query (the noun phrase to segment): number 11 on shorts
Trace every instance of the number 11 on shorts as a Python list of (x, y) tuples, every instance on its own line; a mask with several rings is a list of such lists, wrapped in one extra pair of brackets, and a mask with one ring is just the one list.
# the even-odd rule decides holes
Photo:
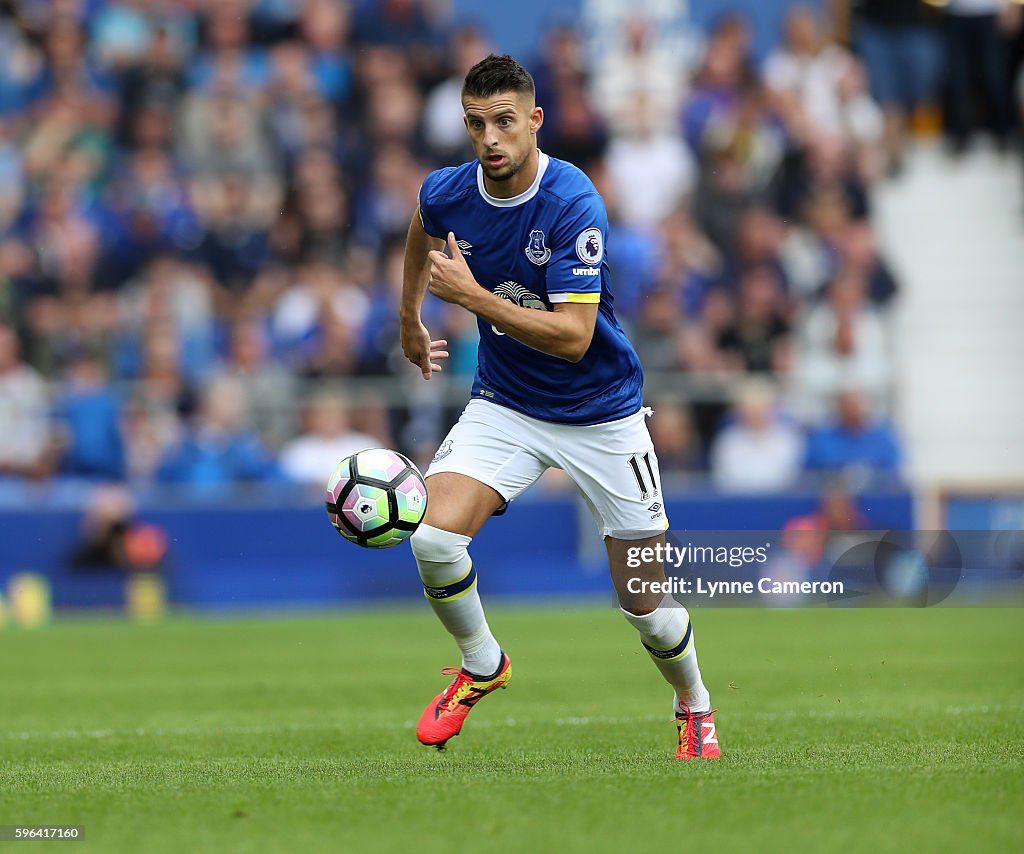
[[(641, 500), (646, 500), (652, 493), (657, 494), (658, 490), (657, 481), (654, 474), (649, 451), (640, 456), (635, 454), (629, 457), (628, 462), (632, 470), (641, 494)], [(648, 475), (650, 479), (650, 489), (645, 481), (643, 472), (640, 465), (641, 459), (644, 464)]]

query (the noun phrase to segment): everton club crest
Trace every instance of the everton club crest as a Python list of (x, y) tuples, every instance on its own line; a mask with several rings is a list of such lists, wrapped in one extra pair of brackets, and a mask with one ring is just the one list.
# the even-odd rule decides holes
[(525, 253), (530, 261), (537, 266), (545, 264), (549, 259), (551, 255), (551, 250), (545, 244), (545, 235), (543, 231), (539, 229), (535, 229), (530, 232), (528, 244), (525, 249)]

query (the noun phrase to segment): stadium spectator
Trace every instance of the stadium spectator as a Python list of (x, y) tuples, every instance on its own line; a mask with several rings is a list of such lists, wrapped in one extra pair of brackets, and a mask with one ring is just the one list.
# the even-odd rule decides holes
[(152, 256), (193, 246), (200, 236), (199, 224), (188, 200), (186, 188), (168, 150), (157, 144), (142, 142), (115, 165), (106, 188), (105, 201), (106, 233), (96, 279), (121, 284), (136, 274)]
[(652, 228), (676, 210), (693, 190), (696, 180), (696, 165), (694, 157), (674, 128), (658, 129), (654, 121), (650, 99), (645, 93), (631, 99), (626, 128), (613, 137), (605, 155), (605, 165), (616, 201), (618, 215), (626, 225), (636, 228)]
[(435, 81), (442, 79), (443, 47), (442, 26), (446, 21), (435, 4), (430, 4), (422, 0), (381, 0), (357, 6), (353, 31), (353, 41), (358, 45), (384, 46), (403, 52), (408, 58), (416, 76)]
[(936, 18), (934, 7), (921, 0), (858, 0), (854, 5), (854, 39), (856, 47), (867, 67), (871, 94), (884, 111), (884, 142), (891, 172), (898, 172), (902, 167), (907, 128), (915, 110), (935, 103), (941, 76), (942, 58), (941, 44), (935, 28)]
[[(1020, 127), (1024, 127), (1024, 63), (1022, 63), (1019, 70), (1015, 84), (1015, 101), (1017, 116), (1017, 120)], [(1024, 139), (1022, 137), (1020, 147), (1021, 154), (1024, 155)]]
[(816, 509), (811, 513), (790, 518), (783, 526), (782, 542), (789, 557), (797, 560), (799, 565), (808, 569), (818, 566), (823, 557), (827, 557), (829, 539), (838, 535), (867, 529), (869, 521), (860, 510), (855, 496), (838, 479), (826, 485)]
[(176, 359), (185, 377), (192, 381), (206, 373), (213, 358), (215, 331), (217, 323), (211, 283), (201, 265), (189, 264), (173, 254), (161, 253), (152, 256), (145, 268), (122, 286), (118, 294), (118, 339), (114, 366), (122, 377), (138, 378), (145, 370), (145, 354), (154, 326), (167, 326), (177, 341)]
[(41, 75), (44, 63), (44, 57), (38, 48), (28, 36), (27, 29), (18, 25), (13, 16), (4, 15), (0, 20), (0, 115), (17, 119), (31, 101), (30, 93), (33, 82)]
[(267, 121), (278, 149), (289, 159), (302, 147), (304, 140), (304, 109), (308, 103), (325, 99), (327, 94), (320, 86), (313, 69), (313, 58), (304, 44), (294, 40), (278, 42), (269, 50), (269, 73), (264, 99)]
[(346, 105), (351, 97), (353, 84), (353, 71), (349, 45), (352, 22), (352, 4), (335, 2), (331, 0), (308, 0), (302, 5), (299, 25), (302, 41), (308, 46), (311, 53), (311, 70), (317, 84), (318, 89), (329, 103), (339, 106)]
[(406, 147), (390, 142), (377, 150), (371, 168), (371, 178), (358, 201), (355, 217), (358, 222), (356, 236), (361, 244), (377, 246), (393, 241), (404, 235), (408, 228), (408, 210), (416, 206), (419, 187), (425, 174)]
[[(122, 144), (128, 146), (137, 144), (142, 137), (152, 136), (156, 122), (160, 124), (157, 131), (163, 139), (169, 139), (173, 126), (172, 112), (186, 87), (184, 65), (191, 51), (193, 37), (190, 19), (180, 14), (176, 19), (165, 20), (150, 33), (147, 49), (120, 72), (118, 90), (120, 105), (118, 121), (118, 137)], [(174, 13), (165, 5), (163, 13), (169, 17)]]
[(825, 191), (804, 199), (800, 205), (802, 216), (798, 223), (788, 230), (780, 252), (780, 258), (792, 296), (796, 301), (805, 301), (816, 298), (838, 271), (840, 262), (840, 245), (851, 220), (848, 204), (841, 193)]
[(765, 204), (771, 199), (783, 162), (786, 142), (784, 129), (768, 110), (764, 93), (758, 83), (749, 83), (734, 93), (727, 107), (711, 113), (702, 126), (700, 146), (702, 169), (694, 204), (695, 217), (707, 235), (721, 251), (728, 253), (734, 248), (740, 218), (747, 209), (756, 204)]
[(12, 120), (4, 119), (0, 110), (0, 236), (6, 235), (14, 224), (24, 202), (27, 188), (22, 154), (14, 137)]
[(640, 314), (635, 320), (634, 325), (636, 348), (642, 364), (652, 371), (663, 371), (676, 367), (677, 342), (681, 331), (681, 325), (678, 317), (677, 296), (671, 289), (662, 287), (653, 289), (646, 294), (640, 308)]
[(453, 35), (450, 44), (450, 75), (431, 90), (424, 104), (423, 118), (425, 139), (434, 157), (439, 163), (455, 165), (467, 159), (467, 146), (461, 98), (462, 83), (468, 70), (492, 51), (485, 38), (475, 26), (463, 26)]
[(92, 571), (113, 569), (128, 573), (161, 571), (165, 566), (169, 542), (168, 534), (158, 526), (140, 520), (134, 498), (124, 487), (112, 483), (95, 487), (89, 496), (83, 517), (80, 538), (71, 557), (71, 565), (77, 569)]
[(125, 414), (128, 472), (133, 479), (149, 480), (168, 451), (179, 442), (184, 430), (184, 420), (192, 416), (195, 408), (195, 390), (183, 367), (184, 362), (182, 338), (171, 323), (158, 321), (148, 324), (142, 337), (141, 364)]
[(330, 473), (340, 460), (358, 451), (382, 445), (381, 439), (353, 429), (349, 418), (349, 404), (343, 396), (326, 390), (309, 400), (305, 409), (305, 431), (290, 441), (281, 449), (280, 460), (281, 469), (285, 476), (296, 482), (323, 485)]
[(45, 386), (39, 373), (21, 360), (16, 332), (11, 326), (0, 322), (0, 477), (7, 475), (38, 477), (48, 474), (52, 466), (52, 436), (48, 417), (49, 403)]
[(872, 473), (897, 474), (902, 457), (895, 434), (886, 420), (873, 416), (863, 392), (851, 389), (839, 394), (833, 418), (810, 432), (807, 448), (807, 467), (812, 470), (835, 473), (856, 470)]
[(788, 219), (808, 219), (806, 209), (819, 198), (839, 198), (850, 216), (859, 220), (869, 215), (868, 187), (871, 176), (854, 156), (854, 150), (843, 136), (817, 134), (796, 155), (788, 157), (781, 173), (775, 193), (776, 207), (782, 217)]
[(642, 12), (628, 16), (616, 30), (617, 39), (610, 49), (603, 52), (592, 83), (593, 102), (602, 112), (604, 120), (615, 135), (631, 133), (633, 101), (642, 94), (649, 105), (647, 121), (651, 126), (651, 133), (656, 136), (672, 129), (673, 119), (684, 100), (687, 90), (686, 59), (663, 31), (659, 31), (654, 21)]
[(757, 267), (769, 268), (783, 289), (777, 294), (781, 304), (784, 290), (788, 290), (787, 272), (781, 258), (786, 236), (785, 224), (771, 209), (763, 205), (753, 205), (742, 212), (737, 222), (734, 241), (724, 256), (722, 268), (717, 277), (716, 284), (733, 294), (737, 291), (740, 279), (747, 270)]
[(775, 374), (781, 377), (787, 373), (790, 360), (790, 325), (782, 309), (783, 301), (778, 277), (770, 267), (752, 267), (744, 273), (739, 282), (739, 291), (732, 320), (717, 336), (716, 345), (725, 358), (726, 364), (738, 371)]
[[(587, 47), (578, 28), (562, 22), (554, 25), (543, 36), (538, 53), (531, 72), (535, 82), (537, 103), (548, 104), (545, 108), (545, 126), (550, 122), (554, 127), (560, 124), (559, 112), (565, 105), (566, 96), (570, 93), (578, 95), (583, 87), (582, 99), (586, 105), (592, 105), (595, 110), (599, 110), (590, 88), (594, 73), (600, 73), (606, 66), (592, 71), (586, 60)], [(547, 133), (542, 129), (543, 146), (547, 148)]]
[(213, 89), (223, 91), (230, 89), (253, 91), (261, 89), (267, 83), (269, 68), (265, 50), (253, 42), (248, 11), (248, 0), (219, 0), (205, 5), (201, 20), (203, 32), (203, 48), (193, 62), (189, 72), (190, 86), (199, 89)]
[(883, 131), (883, 118), (880, 110), (865, 90), (860, 69), (855, 59), (843, 48), (825, 39), (816, 12), (807, 6), (794, 6), (786, 18), (784, 44), (771, 53), (764, 66), (764, 80), (786, 122), (791, 135), (804, 142), (813, 135), (844, 136), (856, 143), (871, 146), (880, 141)]
[(272, 449), (280, 448), (294, 433), (296, 424), (293, 410), (296, 396), (296, 384), (294, 376), (272, 359), (270, 336), (265, 323), (258, 317), (243, 317), (235, 322), (231, 329), (227, 359), (214, 371), (214, 377), (230, 377), (241, 384), (249, 401), (250, 423), (265, 444)]
[(712, 482), (717, 489), (730, 492), (769, 492), (782, 490), (793, 485), (800, 475), (804, 453), (804, 438), (799, 428), (779, 411), (776, 391), (770, 383), (754, 379), (746, 381), (736, 389), (733, 407), (734, 421), (723, 427), (713, 441), (710, 453), (710, 470)]
[(60, 439), (61, 453), (59, 468), (62, 473), (79, 477), (108, 480), (121, 480), (125, 471), (125, 454), (121, 420), (121, 401), (107, 383), (108, 377), (106, 367), (97, 354), (86, 351), (76, 355), (68, 364), (65, 371), (65, 386), (56, 402), (54, 415), (63, 429)]
[(794, 366), (799, 409), (802, 415), (810, 421), (818, 421), (827, 414), (842, 391), (851, 387), (861, 388), (867, 395), (873, 412), (885, 412), (888, 408), (889, 383), (890, 377), (888, 344), (881, 321), (876, 311), (867, 301), (867, 286), (863, 275), (854, 270), (841, 271), (829, 286), (827, 299), (810, 310), (802, 325)]
[(744, 212), (751, 207), (764, 201), (763, 193), (748, 184), (744, 176), (743, 166), (732, 151), (725, 149), (707, 152), (703, 160), (693, 206), (693, 215), (702, 231), (711, 241), (718, 252), (726, 255), (734, 244), (739, 222)]
[(289, 260), (294, 267), (302, 256), (313, 256), (337, 263), (343, 262), (353, 242), (350, 208), (350, 196), (344, 185), (335, 156), (330, 149), (318, 144), (308, 148), (296, 158), (289, 196), (281, 223), (289, 225), (288, 219), (294, 220), (294, 227), (298, 229), (290, 256), (279, 260)]
[(116, 71), (140, 61), (150, 47), (153, 39), (150, 19), (145, 15), (144, 3), (128, 0), (114, 1), (98, 11), (92, 24), (90, 43), (95, 54), (104, 67)]
[(313, 257), (306, 259), (296, 271), (296, 277), (275, 303), (271, 320), (273, 336), (295, 370), (308, 376), (347, 376), (353, 372), (358, 362), (361, 332), (370, 312), (370, 301), (363, 290), (344, 279), (340, 271), (325, 260)]
[(744, 88), (753, 85), (753, 80), (746, 53), (749, 47), (749, 33), (741, 19), (729, 18), (722, 22), (708, 40), (702, 63), (694, 77), (693, 86), (685, 101), (681, 119), (684, 138), (698, 156), (706, 147), (705, 136), (708, 126), (738, 111)]
[(228, 176), (247, 176), (254, 184), (254, 208), (266, 213), (273, 209), (277, 196), (277, 180), (278, 166), (273, 155), (272, 140), (266, 129), (266, 115), (256, 91), (237, 88), (238, 82), (227, 78), (211, 90), (194, 89), (185, 97), (178, 116), (176, 148), (183, 165), (195, 180), (193, 191), (201, 211), (206, 207), (205, 181)]
[(22, 321), (26, 292), (28, 288), (25, 284), (29, 279), (33, 264), (32, 252), (24, 242), (13, 237), (6, 239), (0, 238), (0, 321), (19, 325)]
[(971, 106), (975, 78), (979, 78), (983, 85), (982, 92), (989, 124), (1001, 148), (1007, 148), (1011, 122), (1007, 47), (1003, 31), (1020, 26), (1020, 9), (1008, 0), (949, 0), (945, 5), (944, 27), (949, 65), (949, 129), (954, 152), (964, 152), (976, 123)]
[(654, 284), (658, 287), (666, 288), (677, 295), (677, 311), (689, 318), (695, 318), (701, 315), (710, 287), (721, 277), (724, 260), (721, 254), (706, 236), (700, 231), (689, 212), (677, 211), (663, 221), (657, 235), (659, 247)]
[(867, 219), (849, 222), (839, 235), (838, 246), (838, 262), (842, 267), (857, 271), (868, 281), (868, 296), (873, 304), (884, 307), (898, 294), (899, 287), (893, 273), (884, 260), (879, 256), (875, 232), (871, 222)]
[(687, 473), (703, 470), (706, 466), (700, 440), (689, 407), (669, 399), (655, 402), (652, 407), (654, 413), (649, 423), (652, 440), (656, 448), (662, 477)]
[(222, 377), (210, 382), (202, 391), (199, 407), (194, 420), (177, 444), (163, 458), (156, 473), (157, 480), (167, 483), (178, 483), (201, 487), (228, 485), (238, 482), (256, 483), (277, 480), (279, 474), (275, 461), (261, 441), (247, 426), (248, 404), (244, 386), (237, 379)]
[(542, 135), (544, 149), (549, 155), (575, 163), (588, 174), (600, 171), (604, 165), (603, 158), (608, 147), (608, 136), (603, 119), (586, 98), (584, 84), (580, 81), (567, 81), (558, 91), (556, 97), (557, 106), (551, 120), (545, 119)]
[(46, 61), (40, 73), (29, 86), (28, 101), (37, 106), (43, 102), (66, 104), (73, 101), (78, 103), (84, 116), (101, 124), (111, 117), (110, 80), (96, 65), (88, 51), (83, 30), (79, 23), (59, 15), (54, 17), (41, 37)]
[(196, 254), (210, 270), (224, 300), (244, 296), (267, 259), (269, 247), (269, 220), (260, 208), (261, 202), (257, 197), (254, 183), (245, 171), (227, 174), (207, 184), (206, 206), (203, 212), (203, 235)]

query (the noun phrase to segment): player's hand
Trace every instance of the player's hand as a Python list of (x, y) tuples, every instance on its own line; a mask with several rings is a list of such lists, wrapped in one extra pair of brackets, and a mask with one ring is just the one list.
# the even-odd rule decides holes
[(447, 343), (446, 339), (431, 340), (427, 329), (421, 322), (417, 321), (409, 324), (403, 324), (401, 330), (401, 340), (403, 351), (406, 357), (421, 370), (424, 379), (429, 380), (434, 372), (442, 372), (441, 360), (448, 358), (449, 353), (446, 349)]
[(449, 232), (447, 240), (448, 255), (438, 250), (431, 250), (428, 255), (431, 264), (428, 288), (431, 293), (447, 302), (462, 305), (479, 290), (479, 285), (474, 278), (462, 253), (458, 246), (453, 232)]

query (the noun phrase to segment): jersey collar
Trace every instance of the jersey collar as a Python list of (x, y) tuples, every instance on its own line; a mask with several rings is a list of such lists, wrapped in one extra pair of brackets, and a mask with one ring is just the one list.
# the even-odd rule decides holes
[(478, 190), (482, 198), (492, 206), (505, 208), (521, 205), (533, 198), (537, 193), (549, 162), (548, 156), (538, 149), (539, 154), (537, 175), (529, 187), (517, 196), (509, 198), (500, 198), (492, 196), (486, 191), (482, 166), (478, 162), (477, 169), (477, 182)]

